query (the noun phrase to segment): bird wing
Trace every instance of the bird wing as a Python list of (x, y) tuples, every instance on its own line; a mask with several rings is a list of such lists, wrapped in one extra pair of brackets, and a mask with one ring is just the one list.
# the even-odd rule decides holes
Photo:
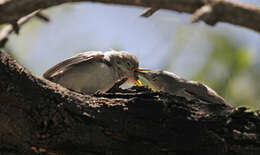
[(50, 79), (58, 75), (63, 73), (69, 69), (71, 68), (71, 66), (79, 64), (83, 62), (89, 62), (98, 61), (104, 58), (104, 53), (96, 51), (91, 51), (89, 52), (81, 53), (65, 60), (57, 64), (46, 71), (43, 75), (44, 78), (49, 79)]
[(224, 104), (228, 105), (227, 104), (226, 101), (212, 89), (206, 85), (198, 82), (196, 81), (187, 81), (186, 86), (189, 86), (184, 89), (191, 94), (192, 94), (203, 100), (207, 101), (208, 102), (218, 102)]

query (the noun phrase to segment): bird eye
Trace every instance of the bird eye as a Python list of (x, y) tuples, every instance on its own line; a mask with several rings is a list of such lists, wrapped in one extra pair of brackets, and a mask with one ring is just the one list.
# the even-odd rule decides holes
[(130, 67), (131, 66), (130, 62), (127, 62), (128, 67)]
[(157, 77), (154, 75), (152, 75), (152, 79), (153, 81), (157, 80)]

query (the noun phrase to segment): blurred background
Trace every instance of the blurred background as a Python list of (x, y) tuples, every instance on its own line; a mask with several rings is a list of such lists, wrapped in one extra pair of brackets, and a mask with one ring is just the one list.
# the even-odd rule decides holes
[[(146, 10), (146, 8), (115, 5), (107, 5), (99, 3), (71, 3), (47, 9), (42, 12), (49, 17), (51, 21), (47, 23), (35, 18), (22, 27), (19, 36), (12, 34), (5, 50), (18, 60), (20, 63), (33, 73), (41, 76), (44, 71), (59, 62), (77, 53), (92, 50), (98, 51), (117, 50), (125, 50), (131, 52), (136, 55), (139, 59), (141, 67), (153, 69), (161, 69), (173, 72), (186, 79), (196, 80), (206, 84), (215, 90), (231, 104), (234, 106), (246, 106), (253, 110), (260, 109), (260, 82), (257, 81), (260, 77), (260, 34), (248, 29), (223, 23), (219, 23), (213, 27), (206, 25), (202, 22), (194, 24), (190, 24), (190, 15), (162, 9), (158, 11), (149, 18), (145, 18), (138, 16)], [(256, 5), (260, 5), (260, 0), (232, 0)]]

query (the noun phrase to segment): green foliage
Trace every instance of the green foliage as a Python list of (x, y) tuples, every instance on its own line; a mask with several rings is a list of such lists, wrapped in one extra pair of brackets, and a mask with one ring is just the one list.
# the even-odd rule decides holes
[(8, 25), (9, 24), (1, 24), (0, 27), (0, 32), (2, 28)]
[(234, 106), (242, 106), (250, 108), (253, 110), (256, 109), (260, 109), (260, 105), (257, 104), (259, 93), (257, 93), (257, 86), (253, 84), (258, 82), (253, 80), (260, 78), (258, 77), (256, 78), (250, 71), (252, 67), (250, 51), (249, 50), (234, 43), (230, 40), (223, 36), (215, 35), (209, 35), (209, 36), (214, 44), (210, 56), (200, 71), (194, 76), (193, 80), (201, 81), (214, 89), (230, 103)]

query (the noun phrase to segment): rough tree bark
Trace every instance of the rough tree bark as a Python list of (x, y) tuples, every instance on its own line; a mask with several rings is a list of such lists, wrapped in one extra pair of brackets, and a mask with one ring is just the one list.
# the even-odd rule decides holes
[(245, 108), (231, 108), (225, 105), (202, 102), (199, 100), (188, 101), (184, 98), (163, 93), (156, 93), (144, 88), (113, 93), (101, 94), (97, 94), (94, 96), (83, 95), (66, 89), (54, 83), (33, 75), (6, 54), (0, 52), (0, 122), (1, 126), (0, 131), (0, 154), (36, 154), (40, 153), (49, 154), (122, 154), (126, 155), (139, 154), (149, 155), (154, 154), (217, 154), (256, 155), (260, 153), (260, 117), (251, 112), (245, 112)]
[[(49, 81), (33, 75), (5, 53), (0, 51), (0, 154), (7, 154), (112, 154), (114, 155), (121, 154), (125, 155), (140, 154), (148, 155), (153, 154), (206, 154), (215, 155), (219, 154), (250, 155), (256, 155), (260, 153), (260, 118), (257, 113), (247, 112), (245, 108), (232, 108), (226, 105), (203, 102), (196, 100), (188, 101), (184, 98), (160, 92), (153, 92), (148, 89), (140, 87), (134, 88), (130, 90), (115, 90), (109, 93), (99, 94), (92, 96), (80, 94), (69, 90)], [(59, 4), (66, 1), (59, 0), (53, 1), (9, 0), (11, 1), (3, 0), (0, 3), (0, 23), (11, 22), (17, 21), (21, 16), (33, 11), (37, 8), (45, 8), (52, 5)], [(144, 6), (152, 6), (150, 1), (132, 1)], [(193, 3), (201, 2), (200, 5), (194, 5), (193, 11), (204, 5), (203, 1), (199, 1), (192, 0)], [(176, 5), (175, 8), (182, 8), (181, 5)], [(186, 10), (192, 9), (191, 4)], [(167, 3), (160, 3), (160, 7), (165, 5), (162, 5)], [(123, 1), (117, 0), (118, 3), (123, 3)], [(124, 1), (125, 5), (130, 1)], [(42, 4), (37, 7), (36, 4)]]

